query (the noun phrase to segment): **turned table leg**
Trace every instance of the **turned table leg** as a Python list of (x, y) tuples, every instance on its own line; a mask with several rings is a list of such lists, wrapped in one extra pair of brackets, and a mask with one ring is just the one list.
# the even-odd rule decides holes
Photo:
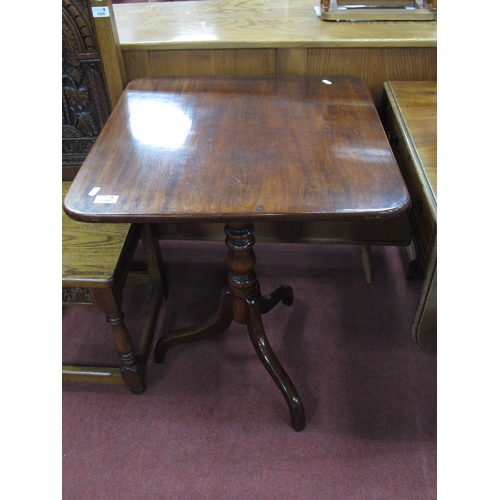
[(131, 388), (131, 392), (135, 394), (141, 394), (146, 390), (145, 379), (145, 370), (144, 363), (137, 357), (133, 342), (124, 322), (124, 314), (121, 308), (121, 300), (117, 300), (114, 292), (112, 288), (103, 288), (99, 289), (93, 289), (93, 295), (96, 306), (106, 314), (106, 320), (112, 329), (115, 347), (120, 357), (120, 368), (123, 384)]

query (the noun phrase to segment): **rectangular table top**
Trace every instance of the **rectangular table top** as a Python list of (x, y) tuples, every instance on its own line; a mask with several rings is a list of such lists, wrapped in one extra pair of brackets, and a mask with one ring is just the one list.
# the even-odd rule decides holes
[(94, 222), (155, 222), (360, 219), (397, 216), (409, 207), (409, 196), (365, 82), (355, 78), (319, 76), (273, 77), (219, 77), (138, 79), (128, 85), (74, 181), (65, 200), (65, 209), (70, 216), (78, 220)]

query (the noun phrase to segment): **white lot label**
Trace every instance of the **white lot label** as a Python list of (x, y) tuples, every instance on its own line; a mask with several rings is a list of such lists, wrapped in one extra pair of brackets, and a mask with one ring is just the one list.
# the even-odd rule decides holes
[(92, 7), (93, 18), (94, 17), (110, 17), (109, 10), (109, 8), (107, 7)]

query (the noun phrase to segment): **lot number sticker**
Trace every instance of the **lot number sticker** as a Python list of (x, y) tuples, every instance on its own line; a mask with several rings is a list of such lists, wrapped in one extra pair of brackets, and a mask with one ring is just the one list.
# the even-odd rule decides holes
[(106, 17), (110, 17), (109, 10), (109, 8), (107, 7), (92, 7), (93, 18), (94, 17), (101, 17), (99, 18)]

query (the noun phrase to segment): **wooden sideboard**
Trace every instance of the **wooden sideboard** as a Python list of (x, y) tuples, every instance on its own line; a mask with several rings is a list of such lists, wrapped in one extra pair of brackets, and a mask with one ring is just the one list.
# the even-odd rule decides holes
[(410, 218), (412, 225), (412, 241), (418, 261), (425, 273), (423, 286), (412, 327), (413, 339), (425, 350), (432, 353), (437, 353), (437, 86), (436, 82), (396, 82), (392, 81), (384, 84), (385, 107), (384, 112), (384, 124), (412, 200), (412, 207), (410, 211)]
[(198, 1), (114, 5), (118, 34), (128, 80), (144, 76), (264, 75), (269, 74), (339, 74), (361, 78), (368, 84), (376, 105), (380, 106), (383, 82), (390, 80), (436, 80), (437, 21), (351, 22), (328, 22), (318, 17), (315, 10), (321, 0), (205, 0)]

